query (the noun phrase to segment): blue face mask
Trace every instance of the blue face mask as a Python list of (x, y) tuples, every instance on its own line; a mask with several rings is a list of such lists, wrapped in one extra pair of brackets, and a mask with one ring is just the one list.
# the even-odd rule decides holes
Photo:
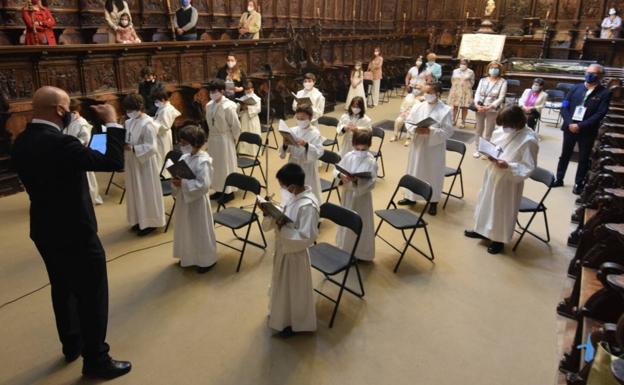
[(595, 83), (598, 79), (598, 75), (595, 73), (586, 72), (584, 78), (585, 82), (590, 83)]
[(183, 7), (187, 7), (190, 3), (190, 0), (181, 0), (181, 4)]

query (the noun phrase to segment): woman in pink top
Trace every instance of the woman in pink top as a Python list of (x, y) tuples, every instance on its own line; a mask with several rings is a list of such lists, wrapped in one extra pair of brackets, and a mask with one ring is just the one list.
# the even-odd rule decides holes
[(527, 126), (534, 130), (537, 122), (541, 115), (541, 111), (545, 104), (548, 95), (543, 90), (544, 80), (541, 78), (534, 79), (532, 87), (524, 91), (518, 102), (518, 104), (523, 110), (527, 116)]

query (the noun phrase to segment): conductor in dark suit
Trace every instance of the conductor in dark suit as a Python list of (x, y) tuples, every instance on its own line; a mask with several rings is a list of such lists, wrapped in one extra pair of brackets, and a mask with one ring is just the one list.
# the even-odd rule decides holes
[(557, 169), (556, 180), (553, 187), (563, 186), (563, 180), (576, 143), (579, 147), (579, 157), (573, 193), (580, 194), (584, 186), (584, 180), (589, 167), (589, 160), (592, 148), (602, 120), (607, 113), (612, 93), (600, 83), (604, 73), (603, 67), (598, 64), (592, 64), (586, 70), (584, 83), (578, 84), (569, 92), (562, 104), (561, 113), (563, 120), (562, 128), (563, 138), (562, 150)]
[(33, 119), (16, 139), (11, 151), (12, 164), (24, 185), (30, 199), (30, 237), (34, 242), (45, 264), (50, 280), (52, 299), (57, 328), (66, 361), (70, 362), (82, 355), (84, 359), (82, 372), (85, 376), (108, 379), (118, 377), (130, 371), (132, 365), (128, 362), (114, 360), (108, 355), (109, 347), (105, 342), (108, 317), (108, 286), (105, 253), (97, 234), (97, 224), (86, 176), (86, 171), (113, 171), (123, 169), (123, 151), (125, 131), (118, 123), (115, 111), (111, 105), (101, 105), (93, 107), (107, 127), (107, 148), (105, 155), (84, 146), (76, 138), (60, 133), (72, 121), (69, 109), (70, 98), (65, 91), (54, 87), (43, 87), (37, 90), (33, 98)]

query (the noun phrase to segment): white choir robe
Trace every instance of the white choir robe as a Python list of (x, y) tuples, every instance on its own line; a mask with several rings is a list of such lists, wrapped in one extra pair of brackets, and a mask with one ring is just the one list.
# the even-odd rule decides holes
[(324, 154), (324, 148), (322, 144), (324, 140), (319, 131), (316, 127), (310, 125), (309, 127), (303, 129), (297, 126), (292, 128), (296, 135), (308, 143), (308, 149), (303, 146), (288, 145), (285, 150), (283, 145), (279, 147), (279, 152), (280, 158), (284, 159), (287, 153), (290, 154), (288, 162), (297, 164), (301, 166), (305, 173), (305, 184), (310, 186), (318, 201), (321, 202), (321, 190), (320, 177), (318, 171), (318, 159)]
[[(297, 92), (296, 95), (297, 98), (310, 98), (312, 102), (313, 117), (312, 118), (312, 124), (316, 126), (318, 125), (318, 118), (324, 114), (325, 104), (325, 98), (319, 90), (315, 86), (310, 90), (302, 89)], [(295, 111), (297, 107), (297, 100), (295, 99), (292, 104), (293, 111)]]
[[(407, 168), (407, 174), (411, 175), (430, 184), (432, 188), (431, 203), (439, 202), (443, 186), (445, 170), (446, 140), (451, 137), (454, 131), (451, 118), (452, 109), (440, 101), (432, 105), (426, 102), (415, 104), (407, 117), (406, 126), (408, 132), (414, 136), (410, 146)], [(407, 122), (417, 123), (430, 116), (438, 122), (431, 127), (429, 134), (416, 134), (414, 125)], [(405, 198), (412, 201), (418, 200), (418, 195), (406, 190)]]
[(311, 273), (311, 267), (308, 248), (313, 245), (318, 235), (319, 204), (308, 185), (306, 191), (294, 196), (289, 202), (283, 202), (284, 212), (293, 222), (278, 229), (272, 217), (266, 216), (263, 221), (263, 229), (275, 231), (275, 249), (272, 278), (270, 291), (269, 318), (268, 326), (275, 330), (280, 331), (290, 326), (294, 332), (311, 331), (316, 331), (316, 316)]
[[(159, 164), (162, 166), (167, 153), (173, 149), (173, 141), (171, 129), (176, 118), (182, 114), (168, 101), (165, 101), (157, 110), (154, 118), (157, 128), (157, 143), (159, 158)], [(170, 177), (169, 172), (165, 169), (162, 174), (166, 178)]]
[[(76, 137), (84, 146), (88, 146), (91, 139), (92, 129), (92, 125), (86, 121), (83, 117), (79, 117), (71, 121), (70, 125), (63, 130), (64, 134)], [(86, 173), (91, 199), (94, 204), (99, 205), (104, 203), (99, 193), (99, 188), (96, 177), (94, 172), (90, 171)]]
[[(215, 167), (212, 189), (217, 192), (222, 192), (226, 179), (229, 174), (237, 171), (237, 164), (236, 143), (240, 134), (241, 127), (237, 112), (237, 104), (223, 96), (219, 102), (210, 101), (206, 106), (206, 120), (209, 128), (208, 145), (208, 152), (213, 160)], [(230, 193), (236, 190), (229, 186), (225, 193)]]
[[(363, 227), (355, 255), (360, 260), (372, 261), (375, 255), (374, 215), (372, 197), (372, 191), (375, 185), (377, 172), (377, 163), (373, 155), (368, 151), (351, 151), (343, 157), (339, 163), (341, 167), (353, 173), (362, 172), (371, 172), (372, 179), (358, 179), (356, 183), (350, 182), (342, 186), (341, 201), (341, 205), (346, 208), (353, 210), (359, 214), (362, 220)], [(352, 231), (343, 227), (339, 227), (337, 231), (336, 242), (338, 247), (351, 254), (356, 237)], [(339, 171), (334, 171), (334, 175), (338, 177)]]
[(537, 165), (537, 159), (539, 147), (537, 134), (531, 128), (526, 127), (513, 133), (506, 134), (501, 128), (495, 130), (491, 140), (494, 144), (504, 149), (501, 158), (509, 164), (509, 168), (501, 169), (492, 162), (488, 162), (479, 194), (474, 216), (475, 222), (474, 231), (493, 241), (506, 243), (512, 239), (523, 190), (524, 180), (529, 177)]
[(174, 220), (175, 224), (173, 242), (173, 258), (179, 258), (182, 267), (191, 266), (208, 267), (217, 262), (217, 249), (214, 225), (210, 201), (208, 194), (213, 172), (212, 160), (206, 152), (200, 151), (195, 154), (185, 154), (180, 159), (185, 161), (196, 176), (194, 180), (182, 179), (180, 188), (173, 186), (173, 194), (176, 200), (176, 206), (174, 214)]
[(352, 116), (346, 113), (341, 116), (339, 123), (337, 127), (337, 131), (338, 135), (343, 135), (343, 139), (340, 151), (342, 156), (353, 150), (352, 141), (353, 133), (345, 128), (346, 125), (350, 123), (355, 124), (358, 130), (363, 130), (372, 131), (372, 119), (365, 114), (362, 118), (358, 118), (358, 116)]
[[(261, 126), (259, 116), (261, 109), (261, 98), (254, 93), (250, 97), (256, 101), (256, 105), (248, 105), (246, 109), (240, 110), (240, 116), (241, 132), (249, 132), (261, 135)], [(258, 146), (242, 142), (238, 146), (239, 153), (254, 156), (258, 153)]]
[(125, 151), (125, 179), (127, 214), (128, 221), (130, 225), (138, 224), (141, 229), (152, 227), (162, 227), (166, 224), (163, 195), (159, 174), (161, 167), (157, 150), (157, 142), (156, 137), (157, 127), (153, 119), (143, 112), (139, 117), (125, 120), (126, 136), (126, 143), (132, 145), (135, 151)]

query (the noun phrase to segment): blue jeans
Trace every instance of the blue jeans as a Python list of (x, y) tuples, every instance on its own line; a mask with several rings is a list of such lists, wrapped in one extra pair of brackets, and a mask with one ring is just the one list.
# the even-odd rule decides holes
[(176, 38), (177, 41), (190, 41), (197, 40), (197, 33), (193, 33), (191, 34), (177, 35)]

